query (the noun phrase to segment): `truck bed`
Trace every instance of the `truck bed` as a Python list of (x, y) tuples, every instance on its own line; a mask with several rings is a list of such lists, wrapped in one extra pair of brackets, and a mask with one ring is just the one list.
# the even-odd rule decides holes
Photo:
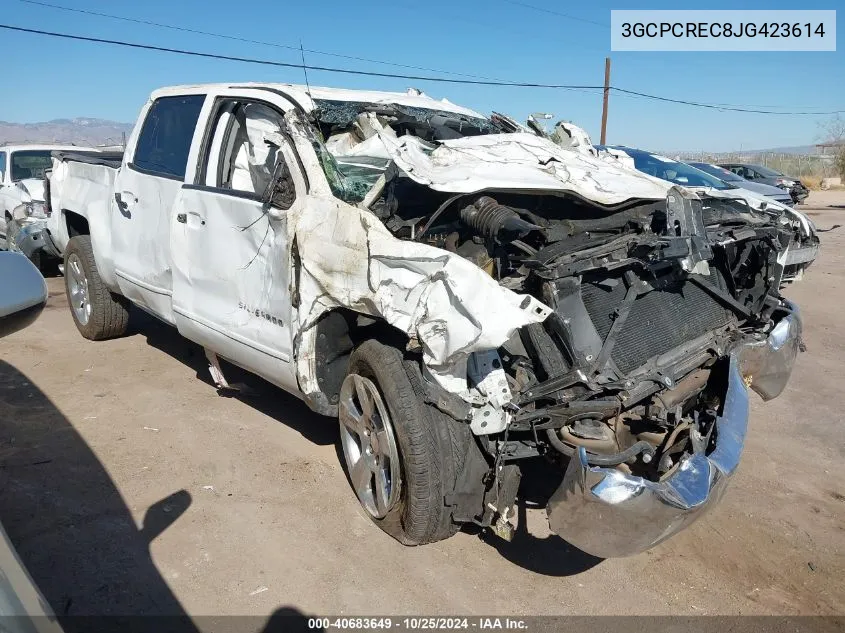
[(99, 231), (107, 231), (108, 227), (102, 224), (102, 218), (108, 218), (108, 210), (114, 195), (114, 184), (122, 159), (122, 152), (80, 152), (54, 151), (53, 156), (53, 168), (48, 177), (45, 189), (49, 213), (47, 228), (58, 252), (62, 254), (71, 236), (67, 224), (66, 216), (72, 213), (85, 219), (86, 223), (91, 218), (101, 218), (90, 227), (92, 238), (96, 240)]
[(120, 167), (123, 157), (123, 152), (102, 152), (80, 151), (54, 151), (52, 154), (53, 158), (66, 162), (70, 161), (98, 165), (102, 165), (116, 169)]

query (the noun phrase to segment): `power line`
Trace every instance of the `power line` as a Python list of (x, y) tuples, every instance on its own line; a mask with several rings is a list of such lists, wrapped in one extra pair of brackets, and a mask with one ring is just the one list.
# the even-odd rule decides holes
[[(17, 0), (22, 3), (71, 12), (161, 28), (246, 43), (255, 44), (299, 52), (301, 47), (297, 46), (247, 38), (229, 34), (219, 33), (141, 19), (54, 4), (37, 0)], [(487, 80), (497, 80), (490, 77), (476, 75), (400, 63), (305, 48), (303, 52), (363, 62), (380, 64), (415, 70)]]
[[(568, 14), (516, 0), (503, 0), (504, 2), (536, 11), (599, 26), (606, 28), (611, 28), (608, 23), (600, 22)], [(813, 106), (783, 106), (768, 104), (733, 104), (725, 103), (703, 104), (696, 104), (678, 101), (678, 103), (684, 103), (688, 105), (698, 105), (704, 107), (714, 106), (723, 109), (750, 108), (769, 108), (796, 107), (809, 109)], [(817, 114), (815, 113), (800, 113), (791, 112), (783, 114)], [(647, 98), (656, 98), (651, 95), (643, 95)], [(611, 88), (620, 92), (625, 92), (620, 89)], [(635, 95), (636, 93), (629, 91), (628, 94)], [(757, 112), (753, 110), (747, 110), (750, 112)], [(828, 113), (817, 113), (820, 114), (830, 114)], [(771, 114), (780, 114), (774, 112)]]
[(596, 21), (567, 14), (515, 0), (503, 0), (510, 4), (562, 17), (573, 20), (600, 26), (606, 28), (610, 28), (609, 24)]
[(720, 104), (704, 103), (658, 96), (626, 89), (614, 87), (610, 89), (623, 94), (646, 98), (654, 100), (698, 107), (727, 111), (731, 111), (762, 114), (787, 115), (831, 115), (841, 113), (845, 113), (845, 110), (837, 110), (825, 112), (808, 112), (804, 111), (794, 112), (787, 112), (746, 108), (739, 106), (735, 106)]
[[(144, 25), (247, 43), (269, 46), (277, 48), (366, 62), (450, 75), (497, 82), (489, 85), (523, 85), (519, 82), (513, 82), (481, 75), (438, 69), (330, 52), (290, 45), (253, 39), (222, 33), (218, 33), (135, 18), (76, 8), (35, 0), (17, 0), (22, 3)], [(787, 106), (751, 104), (737, 104), (723, 103), (705, 104), (672, 100), (612, 87), (611, 89), (629, 96), (681, 103), (687, 105), (753, 113), (780, 114), (780, 112), (763, 112), (753, 108), (784, 108), (797, 106)], [(570, 19), (606, 27), (607, 24), (563, 13), (515, 0), (503, 0), (511, 4)], [(578, 91), (591, 94), (590, 90), (597, 87), (591, 86), (585, 88), (577, 87), (536, 85), (532, 87), (553, 87)], [(783, 114), (816, 114), (823, 115), (832, 113), (790, 112), (783, 112)], [(420, 80), (424, 78), (413, 78)]]
[[(436, 73), (485, 80), (506, 82), (508, 81), (487, 76), (439, 69), (435, 69), (419, 66), (324, 51), (285, 44), (252, 39), (234, 35), (200, 30), (188, 27), (183, 27), (141, 19), (76, 8), (35, 0), (17, 0), (21, 3), (100, 17), (162, 28), (241, 42), (255, 44), (300, 52), (304, 52), (352, 60)], [(577, 88), (571, 88), (571, 90), (592, 94), (589, 90)]]
[[(464, 79), (399, 74), (300, 64), (233, 56), (137, 43), (27, 28), (4, 24), (0, 24), (0, 28), (11, 31), (40, 35), (64, 39), (104, 44), (205, 58), (287, 68), (303, 69), (352, 75), (388, 78), (456, 84), (533, 88), (580, 90), (604, 90), (603, 86), (555, 84)], [(719, 110), (778, 115), (806, 115), (819, 116), (845, 113), (845, 109), (826, 112), (783, 112), (767, 110), (752, 109), (669, 98), (611, 86), (611, 90), (623, 94), (665, 102)]]
[(557, 89), (602, 89), (603, 86), (553, 84), (485, 80), (457, 79), (427, 76), (398, 74), (320, 66), (291, 63), (202, 52), (101, 38), (33, 29), (4, 24), (0, 24), (0, 28), (13, 31), (81, 41), (178, 54), (182, 55), (271, 66), (320, 71), (354, 75), (403, 79), (415, 81), (425, 81), (458, 84)]

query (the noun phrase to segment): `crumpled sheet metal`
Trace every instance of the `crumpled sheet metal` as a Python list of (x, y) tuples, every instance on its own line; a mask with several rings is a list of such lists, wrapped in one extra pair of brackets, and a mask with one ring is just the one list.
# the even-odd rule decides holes
[[(299, 286), (300, 303), (299, 312), (300, 330), (309, 330), (327, 310), (340, 306), (368, 315), (379, 316), (420, 343), (426, 367), (443, 387), (455, 393), (466, 392), (466, 364), (469, 353), (499, 348), (520, 326), (543, 321), (552, 310), (531, 296), (518, 294), (501, 286), (475, 265), (461, 257), (424, 244), (399, 240), (370, 212), (326, 196), (323, 204), (315, 204), (295, 220), (295, 232), (300, 259)], [(300, 365), (300, 377), (311, 372)]]
[(766, 339), (744, 345), (739, 353), (740, 368), (744, 378), (751, 388), (765, 401), (771, 400), (781, 394), (788, 383), (797, 356), (802, 347), (802, 322), (798, 306), (791, 302), (784, 301), (787, 313), (772, 330)]
[(586, 131), (578, 126), (566, 121), (559, 121), (551, 134), (551, 140), (564, 149), (595, 157), (597, 157), (598, 153)]
[(521, 191), (571, 192), (602, 205), (614, 205), (636, 199), (660, 200), (665, 198), (669, 188), (666, 184), (620, 166), (616, 166), (588, 155), (563, 149), (548, 139), (525, 133), (516, 133), (469, 137), (441, 142), (436, 148), (416, 137), (402, 136), (395, 140), (381, 136), (394, 161), (410, 178), (435, 190), (454, 193), (472, 193), (488, 189), (505, 189)]

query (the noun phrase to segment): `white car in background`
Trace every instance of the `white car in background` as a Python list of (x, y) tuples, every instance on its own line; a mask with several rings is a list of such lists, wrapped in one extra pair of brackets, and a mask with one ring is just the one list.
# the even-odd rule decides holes
[(94, 148), (82, 148), (71, 145), (45, 144), (13, 144), (0, 146), (0, 249), (21, 251), (35, 263), (41, 267), (49, 260), (58, 261), (59, 254), (52, 249), (43, 232), (48, 215), (45, 203), (45, 172), (52, 168), (52, 152), (64, 150), (71, 151), (99, 151)]

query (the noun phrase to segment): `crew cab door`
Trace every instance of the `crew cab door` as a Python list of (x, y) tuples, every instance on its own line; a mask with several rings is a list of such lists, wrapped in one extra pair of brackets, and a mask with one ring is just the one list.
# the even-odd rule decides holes
[[(306, 199), (306, 184), (293, 146), (285, 132), (284, 112), (292, 106), (280, 97), (258, 91), (217, 94), (198, 159), (195, 181), (182, 187), (174, 209), (172, 224), (173, 280), (173, 307), (175, 323), (182, 334), (228, 360), (284, 388), (295, 391), (296, 383), (292, 360), (291, 254), (289, 247), (288, 214), (296, 212)], [(279, 184), (275, 196), (268, 196), (273, 181)]]
[(172, 281), (170, 242), (170, 220), (172, 209), (185, 178), (190, 153), (201, 110), (205, 100), (205, 95), (178, 95), (158, 97), (142, 111), (140, 127), (134, 131), (114, 186), (114, 198), (110, 202), (111, 232), (115, 273), (121, 294), (167, 321), (173, 323), (171, 307)]

